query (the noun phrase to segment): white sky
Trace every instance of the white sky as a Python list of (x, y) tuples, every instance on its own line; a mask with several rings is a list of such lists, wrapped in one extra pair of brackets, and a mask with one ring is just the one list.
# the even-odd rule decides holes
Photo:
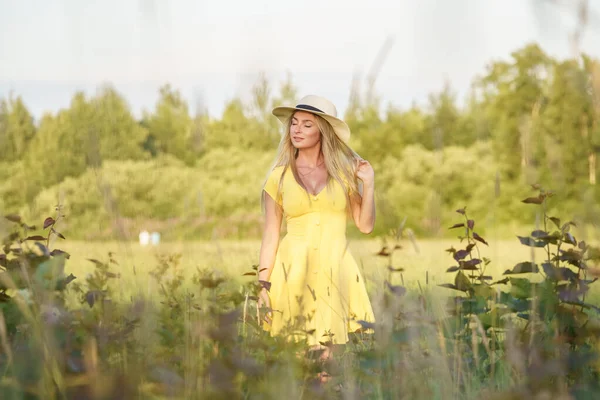
[[(137, 115), (144, 109), (153, 109), (160, 84), (168, 82), (180, 90), (193, 108), (200, 102), (214, 115), (220, 115), (226, 101), (237, 95), (246, 97), (259, 72), (263, 70), (275, 85), (290, 71), (301, 94), (320, 94), (330, 98), (342, 113), (347, 105), (352, 77), (356, 74), (365, 77), (386, 38), (393, 37), (393, 44), (377, 79), (376, 88), (384, 103), (407, 108), (413, 101), (424, 102), (428, 94), (441, 89), (446, 78), (459, 95), (464, 93), (475, 76), (484, 72), (486, 64), (495, 59), (506, 59), (511, 52), (535, 40), (552, 56), (563, 58), (573, 54), (569, 38), (577, 23), (575, 8), (568, 6), (580, 0), (269, 0), (8, 0), (0, 0), (0, 96), (7, 96), (10, 91), (23, 96), (35, 116), (67, 106), (74, 91), (80, 88), (92, 94), (99, 83), (110, 82), (125, 96)], [(580, 47), (585, 52), (600, 59), (600, 0), (589, 0), (592, 13)]]

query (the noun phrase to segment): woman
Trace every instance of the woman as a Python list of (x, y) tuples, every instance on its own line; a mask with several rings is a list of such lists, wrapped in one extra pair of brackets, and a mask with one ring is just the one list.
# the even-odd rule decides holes
[[(370, 164), (358, 156), (348, 145), (350, 131), (346, 123), (337, 117), (337, 110), (331, 102), (321, 97), (311, 95), (303, 98), (296, 107), (277, 107), (272, 112), (286, 127), (274, 164), (263, 187), (262, 198), (265, 214), (265, 222), (259, 261), (259, 280), (270, 282), (270, 289), (262, 288), (259, 298), (259, 308), (263, 305), (271, 309), (265, 319), (265, 328), (273, 334), (286, 333), (293, 338), (306, 336), (309, 344), (318, 347), (323, 343), (342, 344), (348, 342), (348, 334), (362, 327), (355, 321), (364, 320), (374, 323), (374, 316), (361, 272), (347, 248), (346, 233), (346, 218), (350, 215), (360, 232), (367, 234), (372, 231), (375, 220), (374, 189), (374, 171)], [(282, 215), (286, 216), (287, 234), (279, 244)]]

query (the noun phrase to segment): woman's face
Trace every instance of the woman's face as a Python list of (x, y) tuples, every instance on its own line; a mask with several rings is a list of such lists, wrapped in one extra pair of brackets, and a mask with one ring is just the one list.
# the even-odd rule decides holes
[(293, 116), (290, 128), (290, 139), (294, 147), (298, 149), (304, 149), (314, 147), (320, 142), (321, 134), (317, 125), (316, 118), (312, 113), (300, 111), (296, 111)]

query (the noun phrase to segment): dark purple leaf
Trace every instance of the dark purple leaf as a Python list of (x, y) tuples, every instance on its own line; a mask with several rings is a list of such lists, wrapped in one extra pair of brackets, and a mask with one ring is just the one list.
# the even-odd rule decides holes
[(54, 224), (55, 222), (55, 220), (51, 217), (49, 217), (45, 219), (43, 225), (43, 229), (45, 229)]
[(375, 255), (386, 257), (390, 255), (391, 253), (388, 249), (388, 248), (389, 247), (385, 246)]
[[(475, 258), (464, 262), (462, 270), (463, 269), (469, 269), (478, 265), (481, 264), (482, 261), (479, 259)], [(475, 269), (477, 269), (476, 267)]]
[(453, 229), (463, 227), (465, 226), (464, 223), (458, 223), (460, 224), (456, 224), (448, 228), (449, 229)]
[(478, 241), (486, 245), (488, 245), (488, 243), (480, 236), (475, 232), (473, 232), (473, 238)]
[(456, 212), (462, 215), (465, 215), (466, 209), (466, 207), (464, 207), (464, 208), (456, 210)]
[(400, 268), (395, 268), (391, 266), (387, 266), (387, 269), (391, 272), (403, 272), (404, 270), (404, 268), (398, 267)]
[(357, 320), (356, 323), (359, 323), (357, 324), (361, 325), (362, 329), (373, 329), (375, 328), (375, 324), (372, 322), (370, 322), (362, 320)]
[(576, 240), (572, 234), (568, 232), (566, 232), (564, 236), (564, 241), (567, 243), (571, 244), (575, 246), (577, 245), (577, 241)]
[(468, 220), (467, 223), (468, 228), (472, 230), (474, 227), (475, 221), (473, 220)]
[(19, 215), (13, 214), (8, 214), (10, 215), (5, 215), (5, 218), (9, 221), (16, 223), (20, 223), (21, 222), (21, 218)]
[(44, 256), (50, 256), (51, 254), (48, 249), (45, 245), (39, 242), (35, 242), (35, 244), (40, 250)]
[(445, 271), (448, 272), (454, 272), (459, 270), (461, 268), (457, 266), (452, 266), (450, 267)]
[(91, 309), (95, 303), (102, 295), (102, 291), (98, 290), (94, 290), (86, 293), (85, 298), (85, 299), (88, 304)]
[(511, 280), (507, 277), (503, 279), (495, 282), (490, 285), (499, 284), (508, 284), (510, 281)]
[(540, 195), (541, 196), (535, 197), (530, 197), (523, 200), (522, 201), (523, 203), (530, 204), (542, 204), (544, 200), (544, 197)]
[(566, 285), (559, 285), (557, 288), (558, 292), (558, 296), (560, 300), (568, 302), (579, 302), (582, 295), (587, 292), (589, 288), (586, 286), (580, 287), (578, 288), (571, 284)]
[(406, 288), (402, 286), (397, 285), (393, 285), (389, 282), (386, 279), (385, 283), (389, 290), (394, 294), (398, 296), (403, 296), (406, 292)]
[(454, 253), (454, 259), (457, 261), (459, 261), (463, 259), (470, 254), (470, 252), (466, 250), (459, 250)]
[(34, 235), (36, 236), (30, 236), (25, 239), (26, 240), (33, 240), (37, 241), (42, 240), (46, 240), (46, 238), (42, 236), (38, 235)]
[(543, 263), (542, 266), (544, 271), (548, 278), (556, 281), (571, 280), (577, 280), (577, 274), (569, 268), (564, 267), (556, 268), (553, 264), (549, 263)]
[(548, 236), (548, 233), (544, 231), (540, 230), (536, 230), (531, 233), (531, 235), (532, 237), (537, 238)]
[(576, 250), (572, 249), (567, 249), (569, 250), (560, 250), (560, 255), (557, 260), (564, 261), (581, 261), (583, 258), (583, 254), (580, 252)]
[(531, 247), (537, 247), (541, 248), (546, 246), (546, 243), (542, 241), (537, 241), (533, 239), (530, 237), (525, 237), (517, 236), (519, 240), (523, 245)]
[(535, 264), (531, 262), (522, 262), (515, 265), (512, 270), (505, 270), (504, 275), (514, 274), (531, 273), (535, 273), (539, 272), (538, 266)]
[(71, 273), (65, 278), (57, 282), (57, 288), (58, 290), (62, 290), (71, 282), (77, 278)]
[(441, 284), (437, 286), (456, 290), (461, 291), (463, 290), (458, 289), (454, 284), (446, 283), (445, 284)]
[(50, 252), (50, 255), (55, 256), (64, 255), (66, 259), (70, 259), (70, 254), (66, 252), (59, 249), (55, 249)]
[(270, 291), (271, 286), (271, 282), (270, 281), (258, 280), (259, 283), (262, 287), (267, 289), (267, 291)]

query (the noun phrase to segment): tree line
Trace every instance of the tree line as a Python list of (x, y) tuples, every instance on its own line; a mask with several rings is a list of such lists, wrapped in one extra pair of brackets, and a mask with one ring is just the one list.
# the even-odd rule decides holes
[[(501, 193), (536, 183), (555, 190), (568, 200), (581, 218), (595, 216), (594, 204), (600, 202), (597, 183), (600, 166), (597, 160), (600, 147), (600, 62), (586, 55), (574, 59), (556, 60), (534, 43), (515, 51), (505, 60), (492, 60), (481, 75), (474, 79), (463, 105), (459, 106), (450, 82), (440, 92), (431, 94), (426, 102), (402, 109), (390, 105), (384, 109), (379, 99), (354, 90), (344, 117), (353, 132), (351, 145), (377, 168), (380, 206), (389, 212), (388, 224), (392, 225), (404, 216), (410, 216), (416, 225), (429, 232), (439, 229), (444, 218), (442, 210), (467, 201), (480, 202), (482, 213), (493, 198), (502, 206)], [(280, 137), (280, 125), (269, 113), (274, 104), (293, 103), (299, 96), (290, 76), (276, 88), (262, 75), (253, 87), (249, 103), (236, 98), (227, 103), (221, 117), (211, 117), (203, 110), (192, 111), (178, 90), (167, 84), (160, 88), (159, 98), (153, 110), (136, 119), (124, 97), (112, 85), (102, 86), (94, 96), (75, 93), (68, 108), (44, 115), (36, 122), (21, 97), (12, 95), (0, 100), (0, 207), (7, 213), (34, 206), (44, 192), (68, 180), (84, 176), (86, 172), (102, 169), (106, 163), (150, 163), (167, 158), (201, 174), (215, 154), (242, 154), (222, 161), (215, 172), (239, 168), (231, 162), (251, 162), (256, 158), (268, 160)], [(249, 195), (249, 202), (234, 209), (222, 208), (223, 214), (256, 214), (257, 210)], [(505, 221), (518, 217), (518, 211), (506, 209), (502, 214)], [(251, 181), (259, 185), (265, 171), (251, 173)], [(477, 196), (475, 187), (485, 188), (485, 194)], [(152, 219), (152, 213), (140, 217)]]

